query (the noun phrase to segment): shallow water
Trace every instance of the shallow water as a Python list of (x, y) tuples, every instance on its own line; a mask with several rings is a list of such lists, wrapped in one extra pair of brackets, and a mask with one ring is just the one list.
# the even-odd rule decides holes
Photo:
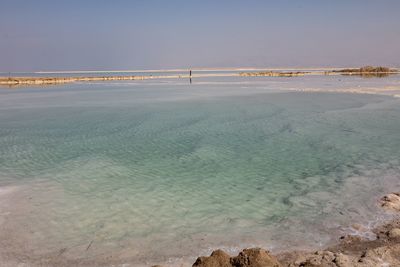
[(400, 189), (400, 99), (389, 96), (361, 94), (315, 92), (311, 93), (289, 91), (295, 88), (311, 88), (326, 89), (399, 85), (398, 78), (372, 79), (325, 77), (262, 79), (247, 78), (201, 79), (190, 85), (185, 81), (169, 80), (111, 83), (74, 84), (45, 88), (1, 89), (0, 94), (0, 181), (2, 203), (0, 207), (1, 244), (9, 257), (24, 258), (38, 263), (41, 258), (57, 256), (60, 260), (104, 260), (112, 254), (116, 263), (146, 264), (188, 261), (215, 248), (223, 247), (232, 252), (244, 247), (258, 245), (278, 251), (296, 247), (313, 248), (328, 244), (355, 222), (367, 224), (379, 221), (384, 215), (376, 212), (376, 199), (389, 190)]

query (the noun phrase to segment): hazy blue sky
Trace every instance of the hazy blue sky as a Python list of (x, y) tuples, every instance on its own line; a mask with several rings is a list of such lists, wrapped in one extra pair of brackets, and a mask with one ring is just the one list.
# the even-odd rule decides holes
[(133, 1), (67, 0), (0, 0), (0, 71), (77, 70), (181, 68), (196, 67), (230, 67), (247, 66), (266, 67), (289, 66), (336, 66), (374, 64), (400, 66), (400, 0), (348, 0), (326, 1), (320, 0), (308, 1), (206, 0), (197, 1), (183, 0), (160, 1), (152, 0)]

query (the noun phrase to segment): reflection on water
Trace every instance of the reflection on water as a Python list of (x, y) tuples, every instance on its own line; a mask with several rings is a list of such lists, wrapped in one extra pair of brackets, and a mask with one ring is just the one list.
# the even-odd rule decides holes
[(289, 249), (294, 246), (317, 247), (328, 243), (353, 222), (366, 223), (376, 221), (375, 199), (389, 189), (399, 188), (400, 110), (399, 100), (388, 96), (355, 94), (282, 92), (279, 87), (294, 88), (298, 84), (333, 88), (335, 83), (329, 77), (316, 80), (303, 79), (282, 82), (261, 80), (248, 84), (242, 81), (192, 83), (137, 83), (69, 85), (56, 90), (49, 88), (1, 92), (0, 107), (0, 183), (1, 245), (9, 260), (26, 257), (35, 263), (45, 258), (54, 263), (66, 262), (70, 264), (99, 265), (102, 261), (116, 263), (130, 262), (136, 264), (163, 262), (179, 258), (190, 261), (196, 256), (216, 247), (224, 247), (233, 251), (251, 245), (258, 245), (277, 250)]

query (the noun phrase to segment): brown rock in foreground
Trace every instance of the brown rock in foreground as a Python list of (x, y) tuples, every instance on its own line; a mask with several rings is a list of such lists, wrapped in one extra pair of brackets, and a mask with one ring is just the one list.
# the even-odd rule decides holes
[(193, 265), (193, 267), (281, 267), (281, 266), (277, 259), (273, 256), (269, 254), (269, 252), (260, 248), (251, 248), (249, 249), (244, 249), (239, 255), (235, 257), (231, 257), (223, 251), (219, 250), (214, 251), (209, 257), (199, 257)]
[[(357, 236), (353, 236), (349, 235), (341, 237), (338, 244), (323, 251), (318, 251), (313, 253), (307, 252), (289, 252), (278, 255), (278, 258), (283, 266), (294, 267), (298, 267), (302, 266), (307, 267), (373, 267), (383, 266), (390, 267), (400, 266), (400, 220), (398, 218), (373, 230), (376, 237), (374, 240), (367, 240)], [(380, 204), (385, 210), (393, 212), (400, 212), (400, 193), (391, 193), (386, 195), (380, 200)]]
[[(210, 257), (199, 257), (193, 267), (400, 267), (400, 219), (398, 218), (373, 230), (377, 239), (371, 240), (363, 239), (359, 236), (346, 235), (340, 238), (340, 242), (336, 245), (321, 251), (312, 252), (294, 251), (280, 254), (275, 257), (265, 250), (258, 248), (244, 249), (237, 257), (232, 257), (220, 250), (213, 252)], [(380, 199), (380, 204), (385, 210), (393, 212), (400, 212), (400, 193), (391, 193)]]
[(400, 211), (400, 193), (392, 193), (385, 195), (381, 200), (381, 207), (382, 207), (387, 210), (391, 211), (398, 212)]
[(379, 267), (400, 267), (400, 219), (396, 219), (389, 223), (375, 229), (376, 240), (366, 240), (356, 236), (349, 235), (340, 238), (340, 242), (335, 246), (320, 251), (312, 252), (294, 251), (280, 254), (275, 257), (265, 250), (258, 248), (244, 249), (238, 256), (232, 257), (220, 250), (215, 251), (208, 257), (199, 257), (192, 267)]
[(268, 251), (258, 248), (252, 248), (250, 249), (245, 249), (241, 252), (240, 252), (238, 256), (231, 259), (232, 266), (237, 267), (279, 267), (281, 266), (277, 259), (274, 256), (270, 255)]
[(394, 228), (388, 232), (388, 237), (391, 238), (400, 238), (400, 228)]
[(200, 267), (232, 267), (231, 263), (230, 262), (230, 257), (228, 254), (221, 250), (217, 250), (212, 252), (212, 254), (208, 257), (199, 257), (193, 265), (193, 266)]

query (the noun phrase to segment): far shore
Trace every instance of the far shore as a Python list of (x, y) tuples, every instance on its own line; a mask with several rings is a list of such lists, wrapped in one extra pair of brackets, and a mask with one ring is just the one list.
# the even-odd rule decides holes
[[(400, 69), (391, 69), (383, 67), (363, 67), (358, 69), (354, 68), (350, 69), (320, 69), (316, 70), (302, 69), (295, 70), (273, 69), (266, 70), (252, 69), (234, 69), (229, 72), (210, 70), (218, 73), (203, 73), (207, 70), (193, 70), (193, 72), (189, 70), (183, 71), (179, 74), (175, 74), (171, 71), (162, 71), (169, 74), (163, 75), (121, 75), (99, 76), (67, 76), (68, 72), (46, 72), (40, 74), (65, 74), (65, 76), (31, 77), (22, 77), (16, 76), (0, 77), (0, 86), (7, 86), (11, 87), (18, 86), (24, 86), (35, 85), (39, 86), (44, 85), (53, 85), (80, 82), (124, 81), (142, 80), (157, 79), (186, 79), (212, 77), (293, 77), (315, 75), (350, 75), (366, 77), (384, 77), (395, 74), (400, 74)], [(97, 73), (95, 72), (82, 72), (83, 73)], [(72, 74), (80, 72), (69, 72)], [(104, 72), (96, 72), (100, 73)]]

